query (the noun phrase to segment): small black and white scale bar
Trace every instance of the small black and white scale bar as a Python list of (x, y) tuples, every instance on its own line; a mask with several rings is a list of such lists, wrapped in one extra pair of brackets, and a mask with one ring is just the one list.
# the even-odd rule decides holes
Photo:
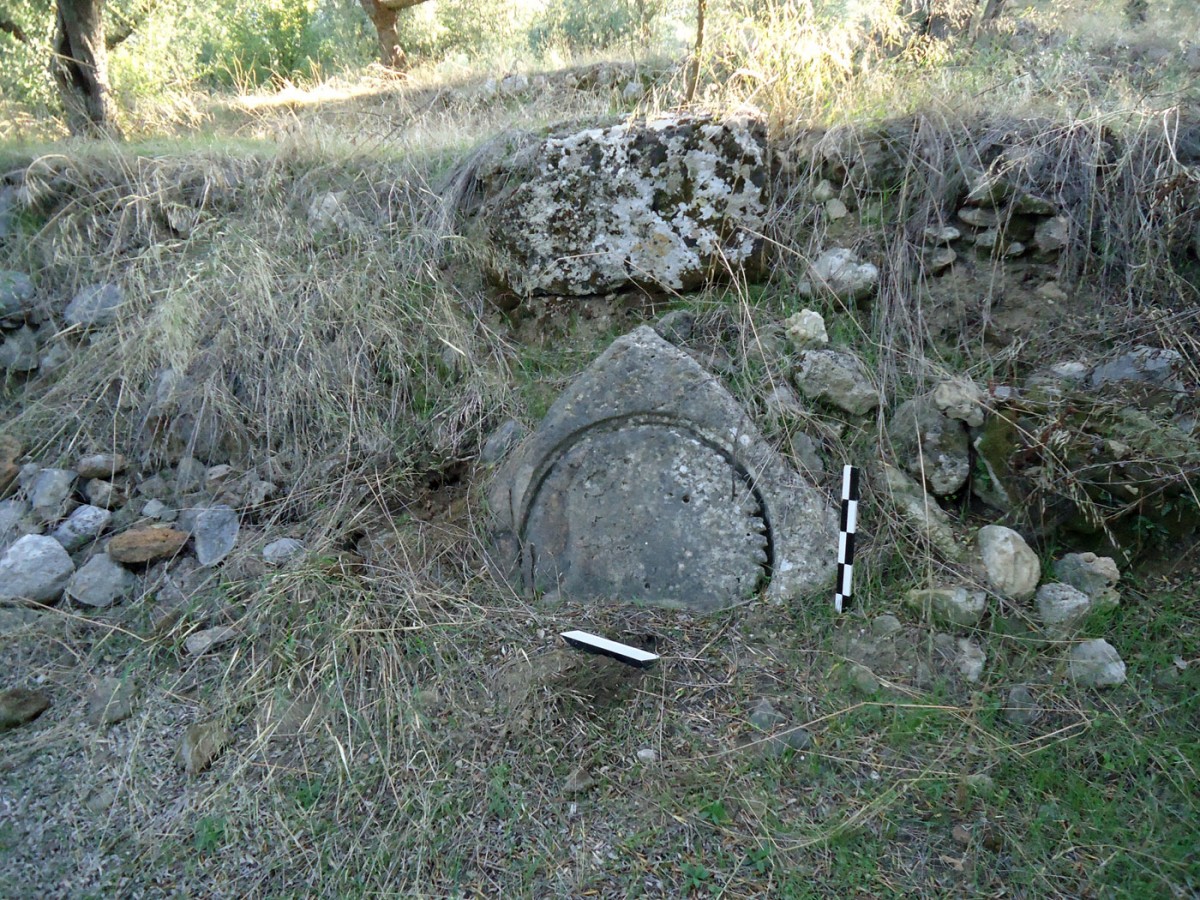
[(843, 474), (837, 576), (835, 592), (835, 612), (842, 613), (845, 603), (852, 597), (852, 581), (854, 550), (859, 494), (859, 469), (853, 466), (845, 465)]
[(569, 645), (587, 652), (607, 656), (626, 664), (639, 668), (649, 668), (659, 659), (658, 655), (582, 631), (577, 630), (560, 634)]

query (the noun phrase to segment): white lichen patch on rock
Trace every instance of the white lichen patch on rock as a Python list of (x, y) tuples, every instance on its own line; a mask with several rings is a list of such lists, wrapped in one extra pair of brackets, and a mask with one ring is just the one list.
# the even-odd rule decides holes
[(632, 284), (683, 290), (692, 289), (726, 270), (753, 266), (762, 249), (768, 169), (764, 125), (755, 119), (676, 116), (551, 137), (479, 174), (487, 198), (480, 216), (493, 252), (495, 277), (519, 295), (594, 295)]

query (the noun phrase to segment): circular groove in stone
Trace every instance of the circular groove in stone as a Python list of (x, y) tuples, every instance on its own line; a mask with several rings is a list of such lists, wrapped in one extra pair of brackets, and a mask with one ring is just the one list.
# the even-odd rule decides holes
[(704, 609), (720, 608), (752, 596), (770, 575), (770, 534), (758, 501), (745, 478), (725, 455), (679, 425), (644, 423), (586, 433), (554, 460), (532, 497), (522, 536), (527, 568), (537, 589), (579, 599), (623, 599)]

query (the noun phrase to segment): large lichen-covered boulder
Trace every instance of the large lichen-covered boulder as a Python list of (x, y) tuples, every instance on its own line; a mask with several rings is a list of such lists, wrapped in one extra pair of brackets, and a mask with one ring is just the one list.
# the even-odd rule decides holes
[(632, 285), (687, 291), (728, 270), (757, 266), (762, 252), (769, 169), (765, 126), (756, 119), (677, 115), (550, 137), (481, 168), (477, 177), (485, 199), (476, 219), (490, 245), (495, 279), (518, 295), (593, 295)]
[(506, 578), (530, 594), (549, 593), (576, 600), (620, 600), (709, 612), (748, 600), (763, 590), (772, 599), (787, 600), (831, 584), (836, 560), (837, 519), (825, 497), (787, 465), (767, 443), (732, 396), (692, 358), (644, 326), (616, 340), (556, 401), (539, 427), (499, 472), (490, 490), (493, 523), (493, 560)]

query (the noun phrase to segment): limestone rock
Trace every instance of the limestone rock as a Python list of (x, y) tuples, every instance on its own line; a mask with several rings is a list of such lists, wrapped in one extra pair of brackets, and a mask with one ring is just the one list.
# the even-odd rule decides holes
[(314, 232), (339, 232), (354, 234), (362, 231), (367, 227), (365, 222), (349, 207), (346, 191), (322, 192), (314, 197), (307, 208), (307, 214), (310, 226)]
[(768, 698), (760, 698), (755, 705), (750, 716), (750, 723), (756, 730), (768, 732), (786, 722), (786, 716), (777, 711)]
[(114, 322), (124, 301), (123, 293), (120, 287), (114, 284), (94, 284), (83, 287), (69, 303), (64, 312), (64, 319), (68, 324), (80, 326), (85, 328), (106, 326)]
[(270, 543), (265, 546), (262, 553), (264, 561), (273, 566), (282, 566), (305, 553), (304, 543), (292, 538), (281, 538)]
[(119, 453), (98, 453), (81, 458), (76, 465), (76, 470), (80, 478), (89, 479), (111, 479), (115, 476), (124, 472), (128, 465), (128, 461), (125, 456)]
[(35, 719), (51, 706), (51, 700), (45, 692), (19, 688), (0, 691), (0, 732), (17, 727)]
[(108, 543), (107, 552), (116, 561), (128, 564), (144, 563), (163, 558), (173, 556), (181, 550), (189, 537), (186, 532), (171, 528), (150, 526), (132, 529), (116, 536)]
[(227, 505), (218, 505), (193, 511), (188, 515), (180, 516), (180, 523), (193, 533), (197, 559), (202, 566), (216, 565), (230, 553), (236, 544), (240, 528), (238, 513)]
[(177, 494), (184, 494), (198, 491), (203, 485), (207, 476), (208, 469), (198, 460), (192, 457), (183, 457), (177, 463), (174, 474), (175, 486)]
[(837, 196), (837, 190), (830, 181), (823, 179), (814, 187), (812, 197), (814, 202), (823, 204), (833, 199)]
[(981, 679), (983, 670), (986, 663), (986, 655), (982, 648), (974, 642), (964, 637), (957, 640), (957, 652), (954, 663), (958, 671), (967, 683), (976, 683)]
[(106, 509), (90, 505), (82, 505), (74, 510), (69, 517), (58, 526), (50, 535), (69, 552), (74, 552), (97, 538), (108, 526), (112, 518), (112, 513)]
[(986, 610), (986, 594), (981, 591), (973, 591), (962, 586), (911, 590), (905, 596), (905, 602), (908, 606), (930, 615), (937, 621), (946, 625), (968, 628), (978, 626)]
[(870, 696), (877, 694), (881, 687), (879, 679), (869, 667), (859, 664), (852, 664), (847, 671), (847, 679), (850, 686), (863, 695)]
[(1043, 253), (1055, 253), (1060, 251), (1068, 245), (1070, 238), (1070, 222), (1065, 216), (1056, 216), (1044, 220), (1039, 223), (1035, 231), (1034, 245), (1037, 250)]
[(1041, 718), (1043, 711), (1028, 685), (1018, 684), (1011, 687), (1007, 695), (1004, 713), (1005, 719), (1012, 724), (1024, 727), (1032, 725)]
[(127, 499), (126, 492), (112, 482), (97, 478), (92, 478), (85, 483), (83, 492), (91, 505), (111, 510), (124, 504)]
[(1105, 640), (1097, 639), (1082, 642), (1072, 647), (1067, 654), (1068, 671), (1070, 678), (1080, 685), (1088, 687), (1108, 687), (1121, 685), (1126, 679), (1126, 666), (1116, 649)]
[(958, 217), (967, 224), (977, 228), (986, 229), (995, 229), (1000, 223), (1000, 215), (994, 210), (975, 207), (966, 207), (958, 210)]
[(961, 238), (962, 234), (960, 230), (952, 226), (928, 226), (923, 231), (923, 235), (926, 240), (935, 244), (949, 244)]
[(677, 309), (665, 313), (653, 326), (655, 331), (665, 340), (678, 346), (687, 342), (691, 337), (695, 328), (696, 316), (691, 310)]
[(809, 399), (823, 401), (839, 408), (852, 415), (865, 416), (879, 405), (879, 393), (869, 379), (857, 357), (847, 351), (823, 350), (806, 350), (802, 355), (799, 367), (794, 377), (795, 383), (801, 394)]
[(35, 371), (39, 365), (38, 347), (35, 334), (29, 327), (22, 327), (4, 337), (0, 345), (0, 369), (8, 372), (21, 373)]
[(932, 274), (939, 274), (947, 269), (957, 261), (958, 257), (957, 253), (953, 249), (946, 247), (941, 247), (933, 250), (927, 257), (927, 263), (929, 270)]
[(0, 554), (5, 551), (20, 538), (28, 534), (37, 533), (38, 529), (30, 514), (30, 508), (27, 502), (13, 499), (0, 502)]
[(849, 210), (844, 202), (838, 198), (832, 198), (824, 203), (825, 216), (832, 221), (837, 221), (844, 218), (849, 214)]
[(875, 291), (879, 280), (879, 273), (876, 265), (861, 262), (853, 251), (845, 248), (834, 248), (821, 254), (809, 268), (808, 277), (814, 288), (824, 288), (842, 301), (853, 302), (867, 298)]
[(765, 126), (756, 120), (677, 115), (547, 138), (478, 173), (486, 199), (478, 217), (492, 247), (498, 279), (518, 295), (594, 295), (636, 284), (679, 290), (694, 289), (719, 272), (755, 265), (762, 248), (768, 174)]
[(22, 272), (7, 270), (0, 270), (0, 319), (18, 318), (23, 319), (29, 310), (31, 302), (35, 294), (34, 286), (29, 276)]
[(935, 495), (943, 496), (956, 492), (965, 484), (970, 472), (970, 447), (967, 433), (962, 423), (947, 417), (939, 411), (933, 400), (926, 398), (916, 398), (904, 402), (896, 410), (889, 424), (888, 431), (896, 457), (910, 474), (917, 479), (923, 478)]
[(1054, 204), (1045, 198), (1026, 193), (1022, 193), (1017, 197), (1012, 206), (1012, 211), (1020, 215), (1049, 216), (1054, 215), (1056, 208)]
[(1045, 633), (1050, 637), (1056, 639), (1065, 639), (1074, 635), (1079, 627), (1092, 611), (1094, 607), (1092, 600), (1086, 594), (1067, 584), (1057, 583), (1048, 583), (1040, 586), (1036, 594), (1036, 605)]
[(787, 337), (793, 346), (798, 350), (804, 350), (825, 345), (829, 340), (824, 320), (820, 313), (809, 309), (804, 309), (788, 318), (784, 323)]
[(1090, 597), (1097, 609), (1111, 609), (1119, 605), (1120, 595), (1115, 586), (1120, 578), (1120, 572), (1114, 560), (1109, 557), (1100, 557), (1092, 552), (1067, 554), (1055, 563), (1053, 569), (1055, 576), (1062, 582), (1070, 585)]
[(167, 523), (174, 522), (178, 517), (178, 511), (168, 506), (159, 499), (152, 499), (143, 506), (141, 513), (143, 517), (153, 519)]
[(898, 468), (883, 463), (882, 468), (885, 486), (892, 501), (900, 515), (918, 530), (920, 534), (949, 559), (956, 560), (962, 556), (962, 549), (957, 542), (948, 516), (935, 499), (918, 484)]
[(510, 419), (500, 425), (488, 438), (480, 451), (480, 462), (484, 465), (497, 465), (526, 435), (528, 430), (516, 420)]
[(43, 468), (38, 471), (27, 491), (33, 514), (37, 520), (47, 524), (52, 524), (62, 519), (67, 512), (73, 486), (76, 479), (76, 473), (70, 470), (51, 468)]
[(871, 636), (877, 639), (888, 637), (902, 631), (903, 625), (897, 617), (889, 614), (885, 614), (877, 617), (871, 622)]
[(104, 554), (98, 554), (90, 559), (72, 575), (66, 587), (66, 597), (84, 605), (97, 608), (105, 608), (132, 595), (138, 589), (138, 577)]
[(1137, 383), (1174, 390), (1184, 389), (1179, 379), (1185, 365), (1181, 354), (1172, 349), (1141, 346), (1093, 370), (1090, 377), (1090, 383), (1093, 388), (1099, 388), (1112, 383)]
[(1041, 570), (1038, 558), (1019, 533), (1005, 526), (989, 525), (980, 529), (977, 538), (977, 549), (989, 582), (1001, 597), (1012, 600), (1026, 600), (1033, 597), (1037, 587)]
[(935, 406), (947, 417), (961, 421), (972, 427), (979, 427), (983, 425), (985, 408), (985, 393), (979, 386), (968, 380), (956, 379), (940, 382), (932, 393), (932, 399)]
[(834, 567), (829, 549), (836, 539), (836, 518), (817, 491), (782, 461), (719, 382), (682, 351), (665, 342), (650, 328), (642, 327), (614, 342), (558, 399), (534, 434), (497, 474), (490, 490), (495, 565), (526, 590), (556, 591), (575, 599), (626, 599), (710, 611), (745, 600), (765, 585), (768, 597), (785, 600), (829, 583)]
[(228, 626), (219, 626), (193, 633), (185, 641), (185, 648), (190, 655), (199, 656), (237, 637), (238, 629)]
[(95, 725), (108, 725), (120, 722), (130, 717), (134, 710), (137, 698), (138, 688), (137, 682), (131, 677), (121, 678), (109, 677), (99, 681), (90, 696), (88, 718)]
[(190, 774), (195, 775), (208, 768), (228, 743), (231, 736), (225, 727), (216, 721), (208, 721), (191, 725), (186, 729), (178, 751), (177, 758), (181, 766)]
[(75, 567), (70, 557), (59, 542), (48, 536), (30, 534), (18, 539), (0, 558), (0, 600), (20, 599), (41, 603), (52, 603), (61, 595)]

